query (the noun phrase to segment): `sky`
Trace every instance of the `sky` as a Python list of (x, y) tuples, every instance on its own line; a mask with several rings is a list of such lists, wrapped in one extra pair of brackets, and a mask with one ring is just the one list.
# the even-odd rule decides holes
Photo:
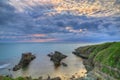
[(83, 43), (90, 42), (99, 42), (116, 41), (120, 41), (120, 0), (0, 0), (0, 42), (79, 42)]

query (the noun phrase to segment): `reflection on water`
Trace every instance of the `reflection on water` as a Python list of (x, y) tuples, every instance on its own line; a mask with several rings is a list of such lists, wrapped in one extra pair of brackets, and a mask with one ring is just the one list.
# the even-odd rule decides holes
[[(11, 71), (10, 74), (14, 75), (13, 76), (13, 77), (24, 76), (32, 76), (33, 78), (37, 78), (41, 76), (43, 76), (43, 78), (49, 77), (47, 76), (50, 75), (52, 77), (58, 77), (58, 76), (64, 79), (64, 80), (73, 75), (76, 77), (84, 76), (84, 74), (86, 71), (82, 63), (82, 59), (79, 58), (72, 54), (72, 51), (76, 48), (80, 46), (82, 46), (82, 44), (56, 44), (58, 43), (52, 44), (35, 44), (31, 43), (33, 44), (7, 44), (0, 46), (1, 49), (0, 52), (1, 53), (3, 54), (0, 54), (0, 60), (7, 61), (5, 60), (9, 60), (9, 61), (11, 65), (8, 69), (1, 70), (0, 71), (0, 75), (3, 74), (9, 74), (9, 72), (8, 70), (9, 68), (13, 69), (12, 68), (16, 63), (17, 65), (19, 61), (22, 53), (25, 52), (31, 52), (36, 55), (37, 58), (31, 62), (29, 66), (27, 68), (19, 70), (15, 72)], [(67, 58), (62, 61), (68, 65), (68, 67), (65, 67), (61, 65), (60, 67), (56, 68), (54, 66), (53, 61), (52, 63), (47, 55), (49, 53), (54, 51), (59, 51), (68, 56)], [(87, 45), (89, 44), (85, 44), (83, 45)], [(11, 55), (8, 55), (9, 54)]]
[(46, 60), (45, 62), (44, 60), (43, 63), (40, 63), (43, 61), (40, 61), (39, 62), (39, 57), (37, 57), (37, 59), (31, 62), (31, 63), (27, 68), (19, 70), (20, 71), (13, 72), (14, 77), (23, 76), (32, 76), (33, 78), (37, 78), (41, 76), (43, 76), (43, 78), (45, 78), (49, 75), (52, 77), (58, 77), (58, 76), (60, 77), (64, 80), (68, 79), (68, 78), (72, 77), (73, 74), (77, 79), (77, 77), (81, 77), (85, 76), (85, 73), (86, 71), (82, 63), (82, 60), (79, 58), (71, 54), (70, 53), (68, 58), (67, 56), (67, 58), (62, 61), (66, 63), (67, 63), (68, 67), (65, 67), (61, 65), (60, 67), (56, 68), (54, 66), (53, 62), (52, 62), (48, 59), (50, 58), (46, 56), (42, 56), (47, 59)]

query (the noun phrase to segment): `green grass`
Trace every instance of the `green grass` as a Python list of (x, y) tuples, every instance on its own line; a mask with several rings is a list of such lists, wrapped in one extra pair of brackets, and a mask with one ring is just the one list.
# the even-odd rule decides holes
[(26, 78), (20, 77), (14, 79), (9, 77), (4, 77), (3, 75), (1, 79), (0, 77), (0, 80), (28, 80)]
[(120, 42), (119, 42), (112, 44), (112, 45), (105, 49), (98, 52), (95, 57), (94, 60), (94, 62), (98, 62), (102, 64), (110, 66), (116, 68), (120, 69)]
[[(94, 58), (97, 54), (99, 52), (107, 48), (113, 44), (115, 43), (103, 43), (105, 44), (95, 45), (95, 48), (90, 55), (89, 58)], [(91, 47), (92, 47), (92, 46), (91, 45)]]
[[(120, 75), (119, 71), (113, 70), (115, 69), (120, 70), (120, 42), (109, 42), (111, 43), (106, 43), (95, 45), (87, 46), (80, 48), (77, 49), (84, 54), (89, 53), (87, 52), (91, 52), (87, 55), (89, 55), (88, 62), (89, 60), (90, 64), (93, 64), (98, 63), (95, 65), (93, 65), (97, 67), (99, 65), (104, 65), (100, 67), (102, 69), (100, 69), (102, 72), (107, 74), (117, 79), (120, 79)], [(111, 67), (113, 69), (110, 69)], [(110, 68), (108, 68), (109, 66)]]

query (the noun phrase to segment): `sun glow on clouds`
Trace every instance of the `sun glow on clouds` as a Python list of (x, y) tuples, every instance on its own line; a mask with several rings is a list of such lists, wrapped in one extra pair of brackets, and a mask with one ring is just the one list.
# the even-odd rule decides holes
[(48, 35), (45, 34), (33, 34), (29, 36), (36, 37), (44, 37)]
[(0, 42), (4, 41), (23, 42), (52, 42), (59, 41), (57, 42), (64, 41), (62, 42), (74, 41), (72, 42), (79, 41), (95, 41), (114, 40), (119, 40), (120, 31), (120, 7), (119, 3), (115, 4), (117, 0), (7, 0), (0, 0), (0, 5), (2, 4), (4, 6), (0, 6), (0, 38)]
[(12, 39), (13, 41), (16, 40), (15, 42), (54, 42), (58, 40), (59, 39), (54, 38), (50, 38), (46, 37), (49, 35), (43, 34), (28, 34), (30, 35), (26, 35), (12, 36), (7, 36), (9, 35), (5, 36), (0, 36), (0, 39)]
[(14, 6), (15, 6), (18, 11), (23, 12), (27, 9), (26, 8), (32, 9), (32, 6), (40, 5), (51, 4), (53, 5), (53, 9), (57, 11), (53, 12), (51, 10), (51, 13), (50, 11), (48, 15), (52, 14), (54, 15), (58, 13), (62, 13), (66, 14), (64, 13), (69, 14), (67, 13), (74, 15), (80, 15), (95, 16), (109, 16), (116, 13), (120, 11), (120, 9), (115, 6), (115, 7), (113, 6), (115, 2), (116, 1), (112, 0), (107, 1), (107, 0), (103, 2), (99, 0), (95, 0), (94, 2), (90, 2), (89, 0), (78, 0), (80, 1), (72, 0), (10, 0), (10, 4)]
[(70, 32), (77, 33), (81, 33), (85, 31), (87, 31), (87, 29), (78, 29), (76, 30), (71, 27), (66, 27), (65, 29)]
[(97, 0), (93, 1), (95, 2), (91, 2), (88, 0), (78, 0), (80, 1), (72, 0), (60, 0), (59, 4), (57, 4), (59, 5), (55, 7), (56, 11), (60, 12), (59, 13), (67, 11), (71, 14), (74, 15), (80, 15), (95, 16), (109, 16), (115, 14), (115, 13), (120, 11), (120, 9), (115, 7), (116, 6), (113, 6), (115, 1), (114, 0), (104, 1), (104, 3), (101, 2), (103, 1)]
[(25, 40), (17, 41), (20, 42), (54, 42), (58, 40), (54, 38), (49, 38), (47, 39), (37, 39)]

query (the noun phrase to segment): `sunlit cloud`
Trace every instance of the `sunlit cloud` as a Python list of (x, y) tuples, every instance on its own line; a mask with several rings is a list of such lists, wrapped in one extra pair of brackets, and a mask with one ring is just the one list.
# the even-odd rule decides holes
[(41, 42), (61, 42), (59, 41), (66, 42), (70, 41), (73, 42), (89, 42), (94, 41), (92, 42), (109, 41), (113, 41), (120, 40), (120, 36), (119, 38), (120, 32), (120, 7), (119, 2), (115, 2), (118, 0), (0, 0), (0, 42), (5, 42), (9, 41), (14, 42)]
[(83, 31), (87, 31), (87, 29), (78, 29), (76, 30), (72, 28), (74, 27), (66, 27), (65, 29), (70, 32), (77, 33), (82, 33)]
[(45, 34), (32, 34), (27, 36), (38, 37), (44, 37), (48, 35)]
[[(56, 13), (68, 14), (68, 13), (72, 15), (80, 15), (95, 16), (99, 16), (97, 17), (104, 16), (109, 16), (114, 14), (120, 12), (120, 6), (115, 4), (115, 0), (104, 1), (96, 0), (95, 1), (83, 0), (75, 1), (77, 0), (10, 0), (10, 4), (14, 6), (17, 10), (21, 12), (26, 11), (26, 8), (28, 8), (32, 10), (32, 7), (38, 5), (42, 5), (51, 4), (53, 7), (50, 8), (53, 8), (54, 6), (54, 10), (56, 11), (54, 11), (49, 12), (48, 10), (48, 14), (49, 13), (48, 15), (53, 15), (58, 14)], [(49, 6), (45, 6), (46, 8)]]
[(26, 40), (16, 41), (19, 42), (54, 42), (58, 41), (58, 39), (50, 38), (46, 39), (36, 39)]

